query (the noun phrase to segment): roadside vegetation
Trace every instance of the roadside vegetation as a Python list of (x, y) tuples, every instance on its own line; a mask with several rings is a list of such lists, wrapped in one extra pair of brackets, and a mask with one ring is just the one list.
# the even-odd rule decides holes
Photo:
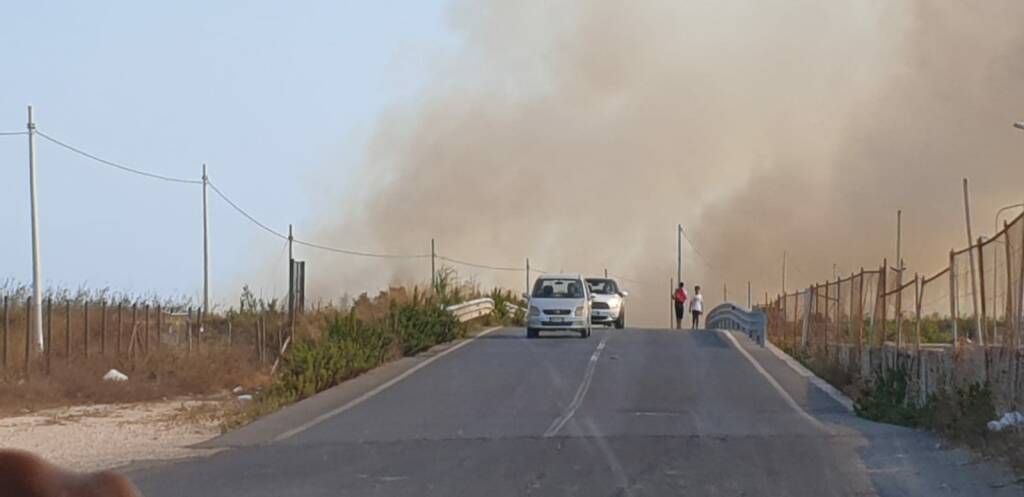
[[(508, 310), (505, 303), (522, 304), (510, 290), (495, 289), (485, 293), (473, 282), (459, 280), (454, 270), (440, 270), (436, 292), (424, 287), (392, 287), (373, 296), (366, 293), (336, 302), (313, 302), (296, 319), (293, 333), (289, 333), (286, 305), (276, 298), (264, 299), (244, 287), (236, 306), (217, 310), (204, 318), (201, 330), (188, 310), (196, 305), (187, 298), (169, 298), (114, 293), (107, 289), (52, 290), (47, 295), (55, 302), (50, 361), (34, 354), (27, 369), (24, 364), (27, 286), (7, 282), (0, 285), (0, 296), (6, 296), (9, 304), (6, 322), (0, 317), (0, 347), (0, 402), (0, 416), (82, 404), (126, 403), (179, 398), (219, 399), (227, 402), (225, 427), (236, 426), (280, 406), (301, 399), (396, 358), (414, 354), (488, 326), (521, 322), (521, 313)], [(465, 324), (455, 322), (443, 306), (485, 296), (494, 299), (498, 307), (494, 314)], [(129, 381), (117, 382), (101, 380), (110, 368), (128, 375)], [(86, 349), (85, 305), (89, 303), (90, 341)], [(234, 399), (241, 393), (253, 394), (254, 401), (242, 403)], [(147, 328), (151, 342), (143, 342), (135, 333)], [(108, 311), (105, 333), (100, 311), (102, 301)], [(157, 332), (156, 305), (162, 310), (162, 329)], [(149, 325), (144, 325), (142, 306), (149, 305)], [(137, 325), (129, 310), (137, 304), (139, 309)], [(116, 316), (118, 303), (125, 309), (122, 317)]]
[(919, 403), (911, 390), (911, 374), (904, 368), (887, 369), (876, 374), (873, 381), (866, 382), (841, 366), (818, 355), (791, 349), (785, 351), (814, 373), (853, 399), (855, 412), (858, 416), (879, 422), (934, 431), (955, 444), (968, 447), (987, 457), (1004, 460), (1018, 471), (1024, 471), (1024, 432), (1012, 428), (996, 433), (987, 428), (988, 422), (999, 418), (990, 387), (982, 383), (971, 384), (952, 390), (943, 390), (929, 396), (924, 403)]
[[(348, 309), (334, 309), (321, 315), (319, 325), (314, 327), (323, 333), (298, 337), (290, 354), (284, 356), (280, 370), (269, 387), (257, 395), (254, 401), (225, 419), (223, 429), (228, 430), (242, 425), (282, 407), (313, 395), (390, 361), (422, 352), (434, 346), (460, 338), (486, 326), (519, 324), (523, 320), (522, 311), (510, 312), (505, 304), (523, 305), (509, 290), (495, 289), (485, 295), (471, 283), (458, 283), (454, 271), (441, 271), (435, 291), (419, 289), (393, 288), (372, 298), (363, 293)], [(494, 299), (497, 308), (493, 314), (469, 323), (459, 323), (444, 307), (484, 296)]]

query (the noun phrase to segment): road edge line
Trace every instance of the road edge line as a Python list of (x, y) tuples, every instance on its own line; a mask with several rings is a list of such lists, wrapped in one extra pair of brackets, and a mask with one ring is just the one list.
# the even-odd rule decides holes
[(744, 349), (730, 332), (722, 329), (716, 329), (719, 333), (727, 337), (735, 349), (741, 353), (751, 364), (757, 372), (761, 374), (780, 395), (786, 403), (798, 413), (818, 428), (827, 432), (831, 432), (824, 424), (801, 407), (769, 373)]
[(269, 443), (280, 442), (305, 431), (325, 421), (366, 401), (435, 361), (453, 352), (483, 336), (505, 327), (497, 326), (485, 330), (475, 335), (465, 339), (412, 367), (399, 375), (351, 400), (342, 405), (320, 415), (294, 428), (288, 430), (272, 438)]
[(766, 342), (766, 346), (771, 353), (784, 362), (795, 372), (800, 375), (805, 377), (820, 390), (829, 396), (851, 413), (855, 413), (854, 402), (849, 397), (807, 368), (785, 352), (769, 342)]

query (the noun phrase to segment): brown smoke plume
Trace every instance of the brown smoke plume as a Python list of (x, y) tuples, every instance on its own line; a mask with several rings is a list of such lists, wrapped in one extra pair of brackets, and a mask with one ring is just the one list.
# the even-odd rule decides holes
[[(909, 267), (927, 274), (940, 269), (949, 249), (964, 245), (960, 177), (971, 177), (979, 233), (989, 232), (996, 207), (1024, 199), (1024, 134), (1009, 127), (1024, 111), (1024, 3), (1014, 0), (970, 3), (936, 0), (912, 2), (820, 2), (787, 0), (623, 2), (585, 0), (568, 2), (496, 1), (459, 2), (451, 9), (451, 27), (461, 36), (462, 48), (415, 103), (383, 115), (369, 149), (369, 159), (343, 225), (325, 227), (318, 237), (341, 245), (425, 253), (432, 237), (438, 240), (438, 252), (455, 258), (503, 266), (522, 266), (525, 256), (542, 269), (599, 273), (604, 269), (629, 279), (625, 286), (633, 292), (630, 318), (636, 324), (661, 325), (667, 322), (669, 279), (675, 272), (675, 225), (682, 222), (699, 253), (687, 247), (683, 280), (703, 285), (710, 304), (720, 300), (726, 283), (732, 300), (745, 303), (748, 279), (757, 301), (780, 290), (780, 257), (789, 251), (789, 289), (831, 277), (833, 263), (842, 274), (894, 257), (895, 210), (904, 209), (904, 253)], [(311, 290), (323, 295), (429, 278), (429, 261), (369, 261), (321, 257), (311, 265)], [(526, 285), (522, 274), (457, 267), (462, 275), (518, 289)]]

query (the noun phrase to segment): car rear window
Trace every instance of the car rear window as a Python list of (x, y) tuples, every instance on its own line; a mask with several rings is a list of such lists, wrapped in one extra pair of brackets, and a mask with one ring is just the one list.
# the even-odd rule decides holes
[(544, 278), (536, 281), (533, 291), (532, 297), (539, 298), (583, 298), (584, 294), (583, 282), (577, 279), (566, 279)]

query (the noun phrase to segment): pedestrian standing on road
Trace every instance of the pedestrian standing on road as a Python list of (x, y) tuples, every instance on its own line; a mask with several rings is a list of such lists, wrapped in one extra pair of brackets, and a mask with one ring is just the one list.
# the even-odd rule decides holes
[(701, 287), (697, 284), (694, 289), (694, 294), (690, 303), (690, 310), (692, 317), (692, 329), (697, 329), (699, 325), (700, 317), (703, 311), (703, 297), (700, 291)]
[(684, 283), (680, 282), (672, 297), (674, 302), (676, 322), (676, 329), (681, 329), (681, 325), (685, 312), (685, 304), (688, 297), (684, 287)]

